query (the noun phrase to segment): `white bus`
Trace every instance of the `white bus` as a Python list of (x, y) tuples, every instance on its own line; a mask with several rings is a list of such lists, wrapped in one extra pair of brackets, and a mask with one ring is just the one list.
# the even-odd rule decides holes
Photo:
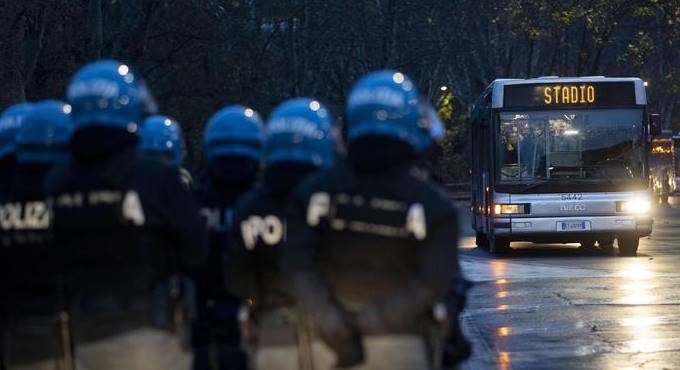
[(594, 247), (596, 243), (603, 249), (612, 251), (616, 238), (621, 256), (636, 255), (640, 238), (649, 235), (652, 230), (648, 159), (651, 127), (644, 84), (640, 78), (613, 78), (597, 77), (563, 78), (550, 76), (533, 79), (499, 79), (494, 81), (478, 99), (471, 115), (472, 153), (472, 221), (477, 237), (477, 245), (488, 249), (493, 254), (505, 251), (514, 240), (541, 243), (580, 243), (585, 247)]

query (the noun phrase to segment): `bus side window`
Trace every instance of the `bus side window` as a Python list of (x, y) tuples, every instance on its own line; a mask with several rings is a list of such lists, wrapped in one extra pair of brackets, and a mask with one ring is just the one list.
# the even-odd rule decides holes
[(475, 119), (470, 121), (470, 139), (473, 144), (470, 147), (470, 155), (472, 162), (471, 169), (472, 173), (471, 184), (471, 205), (473, 216), (473, 224), (474, 222), (474, 214), (477, 213), (478, 197), (477, 193), (478, 185), (478, 173), (479, 175), (478, 166), (478, 150), (476, 149), (476, 145), (474, 145), (477, 141), (479, 127), (478, 126), (479, 121)]
[(477, 140), (474, 145), (478, 148), (479, 152), (479, 166), (478, 177), (480, 193), (480, 198), (479, 202), (482, 209), (481, 214), (484, 214), (488, 208), (489, 204), (487, 188), (490, 184), (491, 175), (490, 172), (490, 161), (492, 154), (494, 151), (492, 147), (490, 132), (491, 123), (490, 119), (491, 109), (487, 108), (483, 110), (481, 118), (483, 122), (480, 126), (479, 134)]
[[(483, 175), (485, 171), (489, 149), (488, 127), (489, 123), (489, 109), (483, 106), (477, 106), (473, 113), (471, 121), (471, 138), (472, 143), (471, 148), (472, 171), (471, 186), (472, 190), (471, 199), (472, 210), (475, 215), (480, 214), (485, 206), (485, 192), (483, 179)], [(473, 226), (477, 227), (477, 220), (473, 217)]]

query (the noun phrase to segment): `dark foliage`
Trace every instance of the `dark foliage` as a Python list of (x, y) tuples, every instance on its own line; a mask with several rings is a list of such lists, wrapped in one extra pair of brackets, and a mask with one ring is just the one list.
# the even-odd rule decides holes
[(653, 108), (663, 115), (667, 126), (680, 127), (677, 96), (680, 91), (680, 0), (567, 0), (558, 2), (546, 0), (378, 0), (330, 1), (306, 0), (108, 0), (0, 0), (0, 109), (18, 101), (63, 97), (69, 78), (78, 67), (97, 58), (116, 58), (131, 64), (146, 77), (163, 111), (181, 121), (187, 133), (191, 164), (199, 163), (199, 135), (208, 116), (223, 105), (232, 103), (249, 104), (266, 115), (280, 100), (299, 95), (313, 95), (327, 102), (340, 116), (346, 91), (354, 80), (368, 71), (383, 68), (397, 68), (412, 76), (435, 103), (441, 99), (440, 86), (447, 85), (457, 105), (446, 121), (452, 126), (444, 149), (446, 178), (451, 181), (468, 176), (454, 169), (464, 156), (462, 123), (468, 106), (487, 84), (497, 77), (534, 77), (544, 75), (585, 75), (640, 76), (649, 81)]

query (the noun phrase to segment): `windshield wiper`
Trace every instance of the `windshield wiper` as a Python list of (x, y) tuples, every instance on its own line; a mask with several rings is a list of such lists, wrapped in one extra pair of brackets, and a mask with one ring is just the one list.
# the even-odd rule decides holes
[(530, 190), (536, 189), (537, 188), (548, 183), (548, 181), (544, 181), (546, 182), (541, 182), (530, 184), (529, 184), (520, 190), (519, 192), (525, 194)]
[(545, 179), (544, 181), (535, 183), (529, 184), (519, 190), (519, 193), (526, 194), (531, 191), (544, 185), (549, 186), (557, 186), (562, 185), (562, 186), (587, 183), (594, 184), (603, 183), (614, 187), (618, 185), (615, 181), (609, 178), (603, 177), (601, 178), (591, 178), (587, 179), (579, 178), (563, 179), (565, 178), (555, 179)]
[(609, 185), (616, 185), (616, 184), (612, 179), (605, 177), (600, 177), (596, 178), (580, 178), (570, 179), (572, 180), (576, 183), (591, 183), (589, 184), (596, 183), (594, 184), (601, 183), (605, 183)]

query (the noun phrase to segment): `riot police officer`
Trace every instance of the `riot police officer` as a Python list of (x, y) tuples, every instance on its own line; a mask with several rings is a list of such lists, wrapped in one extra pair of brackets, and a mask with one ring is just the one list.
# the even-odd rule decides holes
[[(193, 179), (189, 171), (181, 166), (186, 155), (181, 127), (179, 123), (170, 117), (161, 115), (154, 115), (145, 119), (140, 130), (138, 148), (146, 156), (162, 162), (179, 170), (180, 178), (186, 189), (192, 190)], [(195, 312), (195, 291), (194, 282), (185, 274), (174, 274), (167, 282), (167, 286), (162, 287), (172, 292), (167, 298), (167, 306), (172, 308), (166, 312), (171, 316), (166, 320), (173, 321), (176, 333), (181, 337), (186, 348), (191, 332), (190, 328)]]
[[(0, 197), (3, 196), (5, 189), (15, 165), (16, 135), (20, 126), (24, 116), (30, 110), (31, 105), (27, 103), (21, 103), (8, 107), (0, 116)], [(0, 369), (5, 370), (4, 361), (4, 338), (0, 334)], [(5, 316), (3, 306), (4, 305), (0, 304), (0, 332), (4, 332), (5, 322)]]
[(197, 206), (191, 193), (182, 185), (177, 168), (142, 156), (137, 149), (139, 127), (146, 114), (155, 112), (155, 105), (141, 78), (126, 65), (116, 61), (99, 61), (86, 66), (76, 73), (68, 88), (67, 96), (71, 105), (75, 129), (71, 142), (72, 162), (52, 170), (45, 184), (54, 213), (53, 226), (58, 251), (65, 262), (67, 288), (69, 292), (78, 367), (85, 369), (188, 369), (192, 357), (182, 349), (178, 337), (171, 331), (172, 323), (168, 322), (166, 281), (169, 275), (204, 264), (207, 253), (205, 234)]
[[(300, 98), (285, 102), (277, 107), (269, 117), (265, 133), (263, 182), (240, 199), (235, 209), (234, 232), (237, 236), (229, 266), (232, 273), (231, 286), (239, 296), (247, 297), (252, 304), (252, 317), (261, 318), (266, 315), (280, 315), (285, 323), (282, 330), (293, 328), (298, 336), (305, 335), (295, 319), (286, 312), (275, 312), (279, 309), (293, 307), (293, 302), (285, 287), (284, 279), (279, 269), (279, 249), (286, 235), (285, 203), (291, 191), (303, 177), (319, 169), (331, 167), (335, 160), (335, 139), (332, 131), (333, 123), (332, 113), (316, 100), (305, 98)], [(256, 357), (256, 363), (260, 369), (274, 369), (286, 366), (279, 357), (275, 359), (261, 355)], [(257, 338), (267, 340), (266, 330), (274, 328), (263, 328), (262, 321), (256, 319), (255, 324), (259, 326)], [(289, 347), (293, 349), (297, 343), (293, 342)], [(301, 370), (305, 367), (301, 364), (296, 367)], [(264, 347), (267, 343), (261, 342), (259, 346)], [(282, 346), (276, 346), (280, 352)], [(290, 356), (293, 360), (299, 356)]]
[(430, 122), (416, 87), (410, 79), (399, 72), (383, 71), (364, 76), (355, 86), (348, 97), (346, 120), (348, 127), (348, 166), (338, 166), (311, 176), (297, 187), (290, 209), (287, 238), (281, 257), (282, 269), (288, 275), (295, 298), (315, 323), (318, 335), (336, 354), (338, 367), (349, 367), (368, 361), (367, 367), (373, 369), (422, 369), (437, 366), (423, 349), (431, 327), (438, 327), (431, 315), (438, 302), (446, 300), (455, 289), (454, 283), (461, 279), (457, 251), (458, 229), (456, 209), (438, 188), (420, 176), (421, 171), (413, 171), (413, 166), (432, 142)]
[(0, 117), (0, 192), (8, 179), (14, 167), (16, 160), (15, 156), (16, 146), (16, 136), (26, 114), (30, 112), (32, 108), (31, 103), (20, 103), (9, 107), (4, 111)]
[(68, 144), (73, 128), (70, 116), (71, 107), (63, 102), (53, 101), (36, 103), (25, 117), (16, 135), (16, 165), (8, 180), (4, 193), (0, 197), (0, 229), (3, 237), (0, 252), (3, 300), (8, 303), (4, 309), (8, 323), (6, 353), (8, 369), (42, 369), (69, 368), (72, 362), (66, 317), (64, 296), (61, 285), (61, 265), (53, 247), (50, 229), (50, 218), (43, 190), (43, 181), (50, 167), (57, 163), (62, 163), (68, 159)]
[(210, 257), (208, 265), (197, 272), (197, 317), (193, 326), (193, 342), (195, 354), (194, 369), (235, 370), (247, 368), (247, 356), (242, 347), (238, 318), (242, 303), (242, 299), (227, 292), (224, 277), (224, 262), (228, 257), (228, 246), (230, 242), (229, 230), (233, 221), (233, 208), (238, 198), (254, 185), (259, 172), (263, 141), (263, 124), (258, 114), (253, 109), (241, 106), (228, 106), (214, 114), (210, 119), (204, 131), (204, 150), (208, 163), (205, 178), (197, 191), (202, 208), (201, 212), (205, 219), (207, 228), (210, 234)]
[(184, 144), (181, 126), (178, 122), (169, 117), (160, 115), (154, 115), (146, 119), (141, 127), (139, 149), (148, 156), (158, 159), (172, 166), (176, 166), (180, 171), (181, 178), (187, 187), (191, 188), (193, 181), (192, 177), (189, 171), (182, 167), (182, 163), (185, 157), (186, 151)]

